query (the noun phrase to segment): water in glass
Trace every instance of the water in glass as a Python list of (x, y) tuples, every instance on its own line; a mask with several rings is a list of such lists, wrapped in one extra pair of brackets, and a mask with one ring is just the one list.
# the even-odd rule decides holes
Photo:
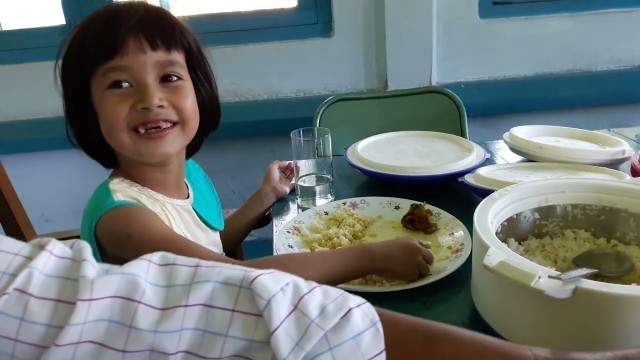
[(330, 202), (334, 200), (333, 183), (332, 175), (315, 173), (309, 173), (304, 175), (300, 176), (296, 184), (297, 197), (298, 205), (302, 208), (308, 209)]

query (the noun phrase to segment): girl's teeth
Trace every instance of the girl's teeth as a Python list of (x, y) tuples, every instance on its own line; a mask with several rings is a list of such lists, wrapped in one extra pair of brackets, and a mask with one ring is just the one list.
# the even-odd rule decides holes
[(162, 130), (168, 128), (172, 127), (174, 125), (171, 123), (163, 123), (155, 125), (144, 127), (146, 126), (141, 126), (137, 128), (137, 132), (140, 134), (150, 133)]

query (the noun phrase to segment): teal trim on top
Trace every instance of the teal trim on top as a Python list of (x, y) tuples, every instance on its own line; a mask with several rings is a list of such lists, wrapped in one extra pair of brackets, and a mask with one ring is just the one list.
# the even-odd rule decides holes
[[(589, 72), (479, 81), (459, 82), (440, 85), (456, 93), (464, 105), (469, 118), (473, 117), (548, 110), (579, 108), (640, 102), (640, 68), (625, 69), (593, 72)], [(276, 135), (286, 136), (293, 129), (312, 125), (315, 112), (323, 101), (334, 94), (315, 96), (222, 103), (222, 125), (210, 138), (215, 139), (237, 138)], [(67, 149), (72, 147), (66, 136), (63, 117), (54, 117), (0, 122), (0, 154), (61, 149)]]
[(503, 18), (533, 16), (556, 14), (587, 12), (618, 9), (640, 8), (640, 0), (579, 0), (581, 1), (573, 0), (479, 0), (479, 16), (486, 19), (495, 18)]
[[(184, 17), (188, 24), (198, 35), (204, 46), (211, 46), (289, 40), (331, 36), (333, 31), (332, 7), (331, 0), (298, 0), (298, 5), (294, 8), (247, 12), (240, 12)], [(59, 45), (74, 25), (93, 11), (112, 0), (63, 0), (62, 3), (67, 25), (30, 29), (10, 30), (0, 31), (0, 65), (54, 60)]]

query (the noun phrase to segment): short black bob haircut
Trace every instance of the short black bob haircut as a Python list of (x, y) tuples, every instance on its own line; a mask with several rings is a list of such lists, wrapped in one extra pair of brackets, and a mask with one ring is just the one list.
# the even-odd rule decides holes
[(206, 56), (195, 34), (180, 20), (163, 8), (142, 2), (120, 2), (106, 5), (93, 13), (77, 25), (61, 45), (59, 49), (55, 66), (62, 88), (64, 112), (66, 120), (67, 133), (73, 143), (106, 168), (111, 169), (118, 167), (119, 163), (115, 153), (102, 135), (91, 97), (90, 86), (91, 80), (98, 68), (120, 55), (130, 40), (143, 39), (153, 51), (160, 50), (183, 52), (195, 90), (200, 118), (199, 127), (194, 137), (187, 147), (186, 157), (190, 158), (199, 150), (207, 136), (218, 128), (221, 116), (220, 103), (215, 79)]

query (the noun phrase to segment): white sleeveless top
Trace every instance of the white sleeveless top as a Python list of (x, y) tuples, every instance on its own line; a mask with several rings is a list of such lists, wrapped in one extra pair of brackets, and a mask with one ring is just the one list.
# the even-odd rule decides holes
[(113, 178), (108, 185), (115, 201), (131, 201), (139, 203), (152, 211), (160, 217), (164, 223), (180, 235), (212, 250), (220, 254), (224, 254), (219, 232), (206, 226), (193, 209), (193, 192), (189, 182), (185, 179), (189, 194), (187, 199), (174, 199), (131, 181), (123, 178)]

